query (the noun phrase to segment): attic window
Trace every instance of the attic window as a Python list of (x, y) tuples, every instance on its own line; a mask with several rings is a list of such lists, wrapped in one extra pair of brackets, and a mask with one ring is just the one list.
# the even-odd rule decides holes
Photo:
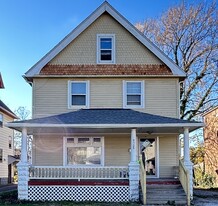
[(108, 64), (115, 63), (115, 35), (113, 34), (100, 34), (98, 35), (97, 36), (97, 63)]

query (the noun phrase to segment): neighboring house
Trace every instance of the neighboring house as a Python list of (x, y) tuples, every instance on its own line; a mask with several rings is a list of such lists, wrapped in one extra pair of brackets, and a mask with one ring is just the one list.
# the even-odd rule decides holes
[[(201, 127), (203, 123), (179, 120), (179, 96), (180, 82), (185, 79), (186, 74), (172, 62), (169, 58), (147, 39), (109, 4), (105, 2), (25, 74), (26, 81), (32, 85), (33, 93), (33, 118), (30, 120), (8, 123), (9, 127), (22, 131), (22, 147), (21, 160), (18, 166), (19, 177), (18, 190), (19, 199), (39, 200), (114, 201), (139, 201), (139, 159), (142, 149), (145, 154), (147, 180), (162, 180), (166, 178), (172, 179), (178, 175), (176, 167), (180, 169), (180, 178), (190, 200), (192, 193), (192, 170), (192, 166), (189, 156), (189, 132)], [(32, 166), (27, 163), (27, 134), (33, 135)], [(180, 162), (179, 157), (178, 135), (184, 132), (184, 163)]]
[(204, 129), (204, 137), (205, 155), (205, 159), (204, 157), (205, 163), (205, 171), (207, 174), (211, 174), (212, 176), (216, 178), (216, 185), (218, 185), (218, 106), (215, 107), (206, 113), (204, 115), (205, 126)]
[[(11, 183), (13, 180), (13, 164), (16, 160), (13, 155), (14, 155), (13, 138), (13, 130), (4, 126), (5, 122), (10, 122), (17, 118), (17, 117), (0, 99), (0, 185), (5, 184)], [(0, 88), (4, 88), (4, 85), (2, 80), (1, 73), (0, 75)]]

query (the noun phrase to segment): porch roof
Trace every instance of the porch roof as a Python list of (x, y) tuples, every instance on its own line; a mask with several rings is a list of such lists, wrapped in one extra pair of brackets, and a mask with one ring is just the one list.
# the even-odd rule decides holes
[(81, 109), (76, 111), (45, 117), (7, 123), (7, 126), (21, 131), (23, 127), (28, 128), (28, 130), (35, 128), (58, 128), (81, 129), (105, 129), (123, 129), (136, 128), (142, 132), (148, 131), (153, 133), (162, 132), (169, 132), (180, 133), (181, 128), (188, 127), (192, 131), (201, 127), (205, 125), (201, 122), (191, 121), (179, 119), (145, 113), (137, 111), (130, 109)]

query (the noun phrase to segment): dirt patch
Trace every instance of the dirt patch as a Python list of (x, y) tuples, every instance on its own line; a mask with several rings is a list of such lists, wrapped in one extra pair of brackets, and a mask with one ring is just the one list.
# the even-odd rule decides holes
[(198, 206), (217, 206), (218, 204), (218, 188), (214, 189), (194, 189), (193, 193), (194, 195), (193, 201), (193, 205)]

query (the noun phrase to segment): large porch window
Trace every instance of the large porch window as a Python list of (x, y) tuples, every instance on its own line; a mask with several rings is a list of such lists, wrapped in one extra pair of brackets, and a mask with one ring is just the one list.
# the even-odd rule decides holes
[(102, 166), (103, 164), (103, 137), (65, 137), (65, 144), (64, 155), (65, 159), (64, 161), (65, 165), (79, 165), (83, 166), (87, 165), (92, 166)]

